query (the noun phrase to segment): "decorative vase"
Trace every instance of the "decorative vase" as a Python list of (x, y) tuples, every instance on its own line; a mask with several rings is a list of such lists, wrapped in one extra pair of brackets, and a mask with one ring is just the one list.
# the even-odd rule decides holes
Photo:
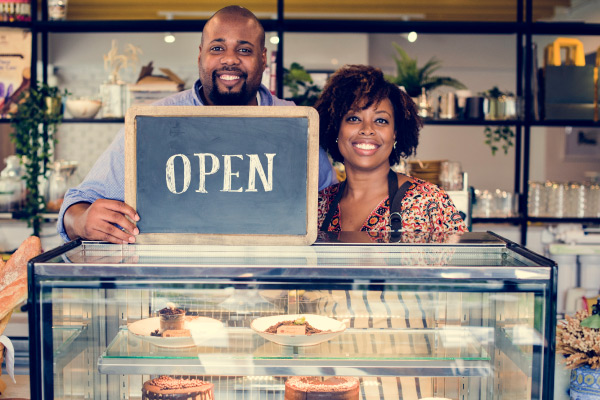
[(102, 101), (102, 114), (103, 118), (120, 118), (124, 117), (125, 93), (125, 85), (121, 83), (112, 83), (103, 83), (100, 87), (100, 94)]
[(600, 369), (592, 369), (587, 365), (571, 370), (570, 389), (570, 400), (600, 400)]
[(44, 98), (46, 106), (46, 114), (50, 116), (54, 116), (62, 114), (62, 98), (61, 96), (53, 97), (48, 96)]

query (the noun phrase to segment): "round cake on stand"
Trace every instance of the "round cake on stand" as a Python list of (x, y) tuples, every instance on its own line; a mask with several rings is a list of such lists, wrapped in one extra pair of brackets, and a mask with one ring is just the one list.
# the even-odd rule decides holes
[(292, 377), (285, 382), (285, 400), (359, 400), (359, 380), (354, 377)]
[(147, 381), (143, 384), (142, 395), (142, 400), (214, 400), (213, 384), (199, 379), (191, 379), (166, 376), (159, 376), (161, 377)]

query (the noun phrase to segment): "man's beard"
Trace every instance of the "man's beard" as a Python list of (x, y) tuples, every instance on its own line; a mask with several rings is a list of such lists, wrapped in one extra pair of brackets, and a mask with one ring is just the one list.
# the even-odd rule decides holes
[[(247, 83), (245, 80), (239, 92), (220, 92), (217, 85), (217, 77), (216, 72), (213, 72), (212, 79), (212, 88), (209, 94), (209, 97), (212, 103), (216, 105), (230, 106), (241, 105), (247, 105), (250, 101), (257, 94), (249, 94), (247, 88)], [(241, 78), (246, 78), (246, 75)]]

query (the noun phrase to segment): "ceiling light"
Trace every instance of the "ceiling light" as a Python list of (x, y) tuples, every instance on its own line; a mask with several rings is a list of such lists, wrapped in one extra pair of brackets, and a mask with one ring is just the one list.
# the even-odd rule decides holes
[(164, 41), (167, 43), (174, 43), (176, 39), (175, 36), (171, 33), (166, 33), (164, 37)]
[(280, 40), (278, 36), (271, 36), (269, 40), (271, 44), (278, 44)]
[(417, 39), (417, 34), (414, 30), (407, 35), (407, 40), (412, 43), (416, 41)]

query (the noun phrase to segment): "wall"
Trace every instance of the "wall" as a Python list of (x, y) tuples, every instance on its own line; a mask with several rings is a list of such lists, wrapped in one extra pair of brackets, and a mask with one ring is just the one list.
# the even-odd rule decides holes
[[(366, 63), (382, 68), (386, 73), (395, 74), (392, 42), (398, 43), (422, 64), (434, 56), (442, 61), (442, 67), (436, 74), (456, 78), (465, 84), (474, 95), (497, 85), (500, 89), (514, 92), (516, 84), (516, 35), (420, 35), (415, 43), (410, 43), (400, 34), (310, 34), (288, 33), (285, 37), (284, 65), (289, 66), (294, 60), (310, 70), (332, 71), (342, 65), (350, 63)], [(51, 34), (50, 39), (50, 61), (54, 67), (60, 84), (65, 86), (76, 96), (94, 96), (98, 94), (98, 88), (107, 75), (102, 66), (102, 55), (110, 49), (112, 39), (118, 39), (121, 49), (128, 42), (142, 48), (141, 65), (153, 60), (156, 74), (158, 67), (168, 67), (186, 81), (186, 88), (197, 78), (197, 58), (200, 35), (196, 33), (176, 33), (176, 43), (170, 45), (163, 42), (163, 34), (154, 33), (134, 34), (113, 33), (91, 34)], [(514, 147), (506, 154), (500, 153), (493, 156), (484, 142), (483, 127), (428, 125), (423, 130), (417, 155), (421, 160), (444, 159), (459, 160), (469, 175), (471, 184), (480, 189), (499, 189), (512, 191), (514, 179)], [(85, 175), (102, 149), (106, 147), (120, 126), (109, 124), (84, 125), (78, 124), (63, 124), (56, 153), (59, 158), (75, 159), (80, 162), (79, 175)], [(551, 133), (552, 129), (536, 128), (532, 135), (531, 178), (535, 180), (558, 179), (578, 180), (585, 170), (600, 170), (597, 164), (583, 165), (579, 162), (562, 162), (555, 146), (561, 140), (560, 133)], [(129, 82), (135, 79), (139, 71), (138, 65), (135, 70), (130, 69), (123, 71), (122, 77)], [(541, 47), (552, 38), (539, 37)], [(276, 47), (267, 41), (270, 53)], [(433, 97), (449, 88), (434, 93)], [(554, 170), (562, 171), (559, 177)], [(547, 139), (553, 134), (551, 144)], [(274, 34), (267, 32), (267, 39)]]
[[(475, 95), (496, 86), (504, 91), (516, 92), (516, 35), (418, 35), (416, 42), (410, 44), (402, 34), (375, 34), (369, 36), (369, 64), (380, 67), (387, 74), (396, 75), (396, 69), (393, 57), (395, 53), (392, 43), (397, 43), (412, 57), (418, 60), (420, 67), (433, 57), (441, 61), (441, 68), (435, 72), (435, 76), (448, 76), (459, 80)], [(514, 147), (509, 150), (508, 154), (498, 153), (492, 157), (490, 148), (484, 143), (484, 127), (462, 126), (454, 127), (450, 126), (428, 125), (422, 131), (417, 155), (418, 159), (427, 160), (447, 159), (461, 161), (464, 170), (468, 172), (471, 185), (479, 189), (514, 191)], [(436, 107), (438, 94), (454, 89), (446, 87), (437, 89), (431, 96)]]
[[(199, 33), (178, 33), (176, 42), (172, 45), (165, 44), (161, 34), (126, 34), (104, 33), (100, 34), (52, 34), (50, 38), (50, 62), (53, 66), (60, 85), (66, 87), (76, 96), (96, 96), (100, 85), (107, 75), (102, 66), (102, 55), (110, 49), (112, 39), (117, 38), (121, 48), (130, 42), (142, 49), (141, 65), (153, 60), (155, 68), (168, 67), (186, 81), (186, 87), (190, 87), (197, 76), (197, 61)], [(504, 89), (514, 91), (515, 82), (514, 61), (515, 45), (511, 37), (491, 36), (492, 44), (470, 35), (421, 35), (416, 44), (406, 49), (424, 61), (434, 55), (443, 61), (443, 69), (438, 73), (452, 76), (462, 81), (475, 93), (490, 88), (492, 84), (488, 79), (491, 73), (496, 79), (492, 82)], [(393, 73), (392, 48), (390, 42), (405, 40), (399, 35), (328, 34), (303, 34), (291, 33), (286, 35), (286, 47), (284, 53), (285, 66), (297, 61), (310, 70), (332, 71), (342, 65), (350, 63), (369, 63), (382, 68), (388, 73)], [(428, 126), (423, 130), (418, 155), (421, 159), (454, 159), (463, 161), (464, 169), (470, 173), (471, 183), (483, 188), (489, 180), (489, 171), (498, 171), (489, 189), (499, 188), (512, 191), (514, 171), (514, 154), (492, 156), (484, 144), (483, 127), (450, 127)], [(83, 177), (100, 153), (110, 142), (119, 128), (119, 124), (63, 124), (60, 131), (56, 157), (80, 161), (79, 175)], [(133, 70), (123, 70), (122, 79), (129, 81), (135, 80), (140, 66)], [(480, 57), (491, 47), (495, 48), (492, 59), (488, 56)], [(465, 54), (465, 48), (470, 50)]]
[[(565, 128), (553, 127), (549, 128), (537, 128), (532, 131), (532, 140), (539, 140), (540, 136), (546, 138), (546, 157), (543, 161), (544, 169), (543, 174), (532, 175), (532, 180), (549, 180), (562, 182), (586, 180), (584, 174), (589, 171), (600, 173), (600, 149), (596, 156), (579, 159), (565, 159), (565, 152), (566, 132)], [(600, 0), (586, 0), (584, 1), (574, 1), (571, 8), (558, 13), (554, 21), (600, 23)], [(588, 54), (596, 52), (600, 47), (600, 36), (581, 36), (577, 37), (583, 44), (584, 52)], [(544, 48), (556, 37), (552, 36), (540, 36), (533, 37), (537, 44), (538, 52), (537, 56), (542, 66)], [(600, 139), (600, 129), (596, 129), (599, 133), (596, 137)]]
[[(163, 40), (164, 34), (152, 33), (137, 34), (111, 33), (95, 33), (93, 34), (51, 34), (50, 39), (50, 60), (59, 85), (67, 87), (74, 96), (97, 96), (100, 84), (107, 78), (107, 73), (104, 69), (102, 56), (110, 50), (112, 39), (118, 39), (120, 51), (129, 43), (141, 48), (143, 53), (140, 57), (140, 63), (134, 70), (129, 68), (122, 71), (121, 78), (127, 82), (135, 81), (141, 65), (145, 65), (152, 61), (155, 68), (154, 73), (160, 75), (159, 67), (165, 67), (170, 69), (186, 82), (186, 88), (191, 87), (198, 75), (197, 59), (200, 33), (176, 33), (176, 43), (167, 45)], [(338, 64), (331, 64), (331, 58), (337, 58), (339, 66), (346, 63), (368, 63), (367, 35), (347, 34), (318, 35), (314, 34), (290, 34), (286, 35), (285, 66), (297, 61), (310, 70), (335, 70)], [(100, 154), (108, 145), (120, 127), (120, 124), (63, 124), (60, 129), (59, 140), (56, 150), (56, 157), (79, 161), (79, 176), (83, 178)], [(267, 48), (269, 56), (277, 47), (268, 40), (274, 34), (267, 32)]]
[[(51, 34), (49, 39), (50, 57), (49, 61), (56, 76), (57, 83), (66, 88), (76, 97), (81, 96), (98, 97), (100, 85), (107, 79), (108, 75), (103, 66), (103, 57), (111, 48), (111, 40), (117, 39), (120, 53), (126, 45), (131, 44), (141, 48), (143, 53), (140, 57), (140, 62), (133, 68), (126, 68), (121, 71), (121, 79), (130, 83), (137, 79), (141, 66), (153, 61), (154, 74), (161, 74), (158, 68), (169, 68), (185, 81), (187, 87), (191, 86), (198, 75), (197, 62), (200, 33), (176, 33), (176, 44), (168, 45), (163, 40), (164, 34), (152, 33), (95, 33), (93, 34)], [(108, 146), (122, 124), (63, 124), (60, 129), (59, 140), (56, 149), (56, 158), (79, 161), (78, 177), (83, 178), (104, 149)]]
[[(422, 63), (434, 56), (442, 61), (442, 67), (437, 73), (455, 78), (466, 84), (474, 94), (496, 86), (505, 90), (515, 91), (516, 74), (515, 67), (516, 39), (514, 35), (419, 35), (417, 42), (410, 44), (399, 34), (311, 34), (287, 33), (284, 57), (285, 66), (296, 60), (310, 70), (331, 71), (346, 63), (365, 63), (380, 67), (387, 73), (394, 74), (392, 42), (397, 42)], [(100, 84), (106, 79), (102, 56), (109, 51), (112, 39), (118, 39), (120, 48), (130, 43), (142, 48), (141, 63), (134, 68), (123, 71), (122, 79), (132, 82), (136, 79), (141, 66), (153, 60), (155, 68), (168, 67), (186, 81), (186, 87), (190, 87), (197, 76), (197, 61), (200, 33), (176, 33), (176, 41), (173, 45), (165, 44), (161, 33), (116, 33), (64, 34), (56, 33), (49, 36), (50, 62), (58, 83), (72, 92), (74, 96), (97, 96)], [(459, 160), (468, 173), (472, 185), (481, 189), (513, 190), (514, 170), (514, 151), (493, 156), (484, 143), (483, 127), (459, 127), (428, 125), (423, 130), (417, 155), (422, 160), (441, 159)], [(584, 171), (600, 169), (599, 162), (566, 161), (562, 159), (561, 147), (565, 141), (562, 128), (534, 128), (532, 132), (532, 146), (530, 172), (531, 180), (581, 180)], [(120, 128), (121, 124), (62, 124), (55, 157), (80, 161), (79, 178), (83, 177)], [(560, 18), (571, 19), (585, 18), (592, 22), (600, 21), (600, 1), (591, 1), (577, 11)], [(600, 45), (599, 36), (584, 37), (584, 48), (591, 50)], [(539, 50), (554, 37), (535, 37)], [(269, 54), (276, 46), (268, 43)], [(267, 38), (274, 34), (267, 32)]]

